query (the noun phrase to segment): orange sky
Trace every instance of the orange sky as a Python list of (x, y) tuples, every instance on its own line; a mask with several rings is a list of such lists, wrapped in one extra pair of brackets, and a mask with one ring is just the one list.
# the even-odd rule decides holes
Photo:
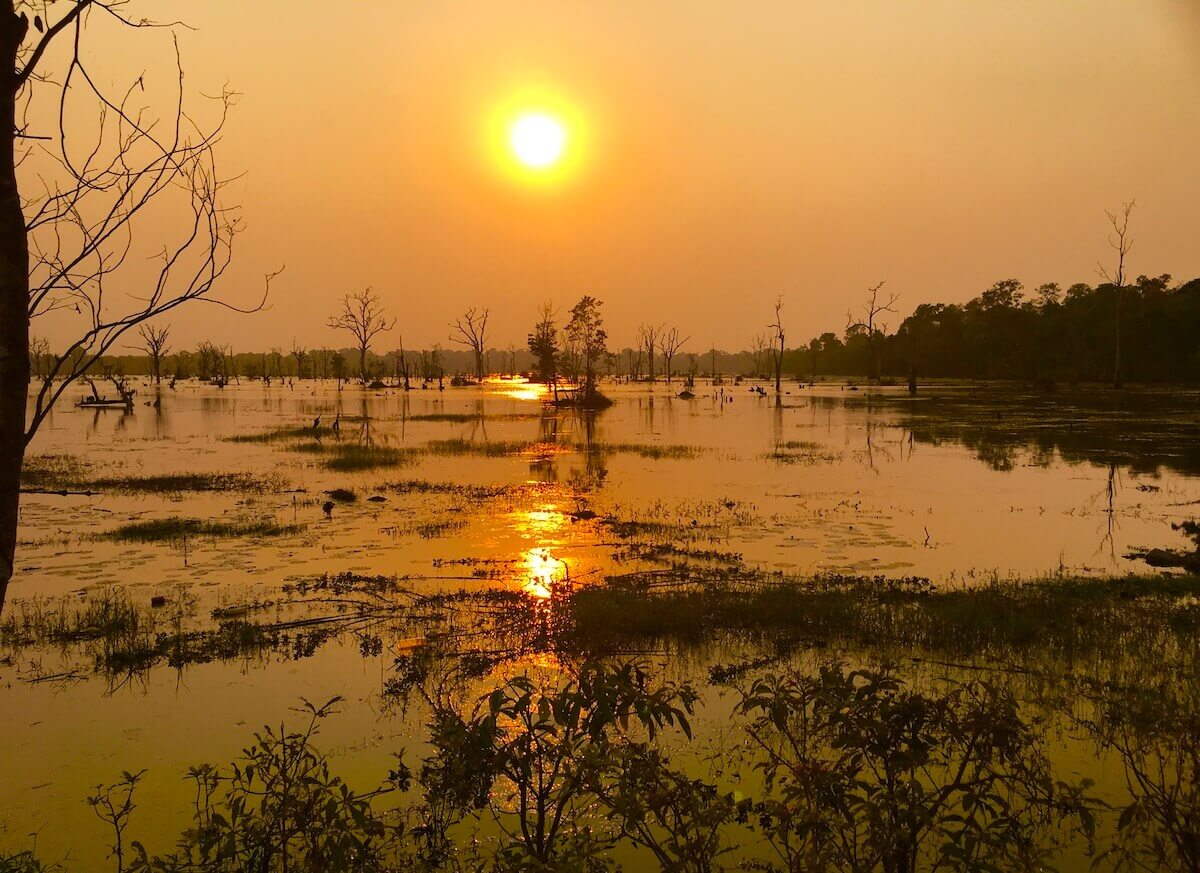
[[(551, 297), (566, 307), (585, 292), (604, 298), (614, 344), (625, 345), (643, 319), (678, 324), (697, 346), (744, 347), (767, 323), (776, 294), (783, 294), (790, 343), (841, 327), (866, 286), (886, 279), (908, 309), (920, 301), (963, 301), (997, 279), (1093, 281), (1095, 260), (1106, 255), (1103, 210), (1137, 196), (1133, 271), (1200, 275), (1200, 14), (1193, 0), (863, 0), (857, 2), (686, 0), (578, 2), (309, 2), (305, 0), (178, 0), (154, 4), (155, 15), (176, 14), (197, 28), (180, 36), (191, 89), (213, 92), (226, 80), (243, 94), (222, 147), (223, 166), (247, 174), (230, 193), (243, 203), (247, 224), (224, 290), (230, 300), (249, 300), (262, 274), (286, 262), (269, 311), (239, 319), (207, 306), (172, 317), (178, 344), (209, 338), (241, 349), (339, 342), (323, 324), (341, 293), (370, 283), (399, 316), (407, 347), (447, 342), (446, 322), (469, 304), (491, 306), (493, 344), (522, 343), (539, 301)], [(506, 99), (532, 89), (553, 95), (576, 111), (587, 128), (578, 165), (562, 185), (529, 186), (503, 172), (486, 147), (488, 118)], [(162, 34), (105, 36), (92, 50), (101, 59), (136, 44), (118, 69), (161, 70)], [(46, 321), (33, 331), (64, 340), (64, 325)]]

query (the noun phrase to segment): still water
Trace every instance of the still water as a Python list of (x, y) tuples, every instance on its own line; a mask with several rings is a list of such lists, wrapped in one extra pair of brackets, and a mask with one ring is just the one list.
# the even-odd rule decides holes
[[(697, 386), (695, 399), (678, 399), (679, 384), (606, 386), (615, 405), (593, 416), (547, 407), (541, 387), (496, 380), (480, 387), (373, 392), (327, 384), (142, 387), (133, 412), (60, 409), (46, 422), (31, 449), (32, 465), (57, 471), (52, 487), (96, 491), (90, 495), (30, 495), (23, 501), (18, 566), (7, 609), (120, 586), (140, 601), (189, 602), (190, 614), (279, 610), (279, 593), (328, 572), (396, 576), (414, 590), (506, 588), (542, 597), (557, 579), (579, 583), (663, 567), (662, 557), (684, 551), (787, 575), (842, 574), (928, 577), (936, 586), (957, 587), (1051, 574), (1108, 575), (1147, 571), (1134, 550), (1184, 547), (1172, 524), (1197, 516), (1200, 501), (1200, 391), (1080, 391), (1047, 395), (1006, 387), (932, 385), (911, 399), (900, 389), (853, 390), (846, 384), (792, 385), (779, 403), (746, 385)], [(380, 696), (402, 639), (375, 651), (349, 637), (300, 656), (229, 659), (153, 671), (119, 683), (92, 677), (51, 650), (23, 649), (0, 664), (0, 727), (7, 739), (0, 760), (0, 840), (16, 848), (35, 840), (44, 858), (95, 861), (106, 834), (82, 800), (89, 788), (126, 770), (148, 769), (138, 813), (138, 833), (163, 835), (161, 851), (180, 828), (187, 799), (179, 776), (190, 762), (232, 760), (260, 724), (278, 724), (298, 701), (346, 697), (343, 711), (321, 735), (350, 780), (372, 785), (399, 746), (420, 747), (423, 713), (391, 706)], [(108, 537), (120, 527), (175, 518), (221, 522), (235, 536)], [(1059, 761), (1102, 782), (1110, 765), (1067, 743)], [(164, 475), (196, 475), (210, 490), (150, 490), (145, 483)], [(668, 674), (694, 675), (704, 660), (651, 654)], [(713, 699), (700, 727), (720, 725), (722, 704)]]

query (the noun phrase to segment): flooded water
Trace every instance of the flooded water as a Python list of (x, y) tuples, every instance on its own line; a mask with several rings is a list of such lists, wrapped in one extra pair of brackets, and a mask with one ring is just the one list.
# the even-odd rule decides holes
[[(18, 566), (7, 609), (121, 587), (141, 604), (160, 596), (187, 617), (271, 615), (293, 622), (307, 601), (337, 602), (337, 591), (304, 587), (324, 574), (396, 577), (406, 591), (509, 590), (544, 599), (565, 578), (578, 587), (622, 574), (679, 572), (676, 559), (743, 566), (788, 576), (831, 574), (928, 578), (941, 589), (1057, 574), (1088, 576), (1148, 571), (1135, 550), (1185, 546), (1175, 525), (1200, 513), (1200, 392), (1179, 390), (1030, 392), (1007, 387), (929, 386), (912, 399), (902, 389), (791, 385), (781, 404), (745, 385), (697, 386), (695, 399), (678, 399), (679, 384), (608, 386), (612, 408), (588, 415), (546, 406), (542, 387), (499, 379), (480, 387), (375, 392), (327, 384), (143, 387), (133, 412), (60, 409), (45, 423), (30, 451), (46, 486), (95, 494), (34, 494), (23, 499)], [(0, 815), (9, 843), (35, 833), (42, 857), (94, 860), (107, 834), (81, 799), (97, 781), (147, 767), (139, 814), (142, 833), (163, 834), (162, 851), (184, 820), (187, 788), (179, 778), (188, 763), (231, 760), (261, 724), (278, 724), (299, 701), (346, 697), (345, 710), (322, 733), (348, 777), (372, 782), (398, 746), (421, 747), (425, 712), (394, 706), (382, 693), (409, 632), (399, 627), (380, 645), (361, 632), (323, 641), (307, 652), (297, 623), (291, 652), (227, 658), (214, 655), (113, 680), (50, 649), (22, 649), (0, 667), (3, 690)], [(1068, 768), (1112, 785), (1121, 782), (1115, 767), (1068, 743), (1059, 755)], [(688, 675), (713, 659), (651, 652), (665, 670)], [(721, 724), (721, 705), (714, 700), (700, 727)], [(189, 484), (164, 485), (163, 476), (188, 477)]]

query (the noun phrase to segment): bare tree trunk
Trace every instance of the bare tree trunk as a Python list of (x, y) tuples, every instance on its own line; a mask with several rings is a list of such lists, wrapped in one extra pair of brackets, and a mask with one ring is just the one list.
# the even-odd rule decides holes
[(1113, 376), (1112, 384), (1114, 388), (1122, 388), (1122, 384), (1120, 371), (1121, 353), (1121, 319), (1120, 315), (1121, 287), (1116, 287), (1114, 294), (1115, 298), (1114, 317), (1115, 334)]
[(779, 350), (776, 357), (775, 364), (775, 392), (778, 397), (781, 393), (781, 384), (782, 364), (784, 353), (784, 339), (781, 335), (779, 338)]
[(26, 403), (30, 377), (28, 308), (29, 304), (29, 263), (27, 235), (16, 177), (14, 135), (16, 129), (17, 53), (28, 23), (16, 14), (12, 0), (6, 0), (0, 7), (0, 181), (0, 609), (3, 605), (7, 585), (13, 574), (20, 498), (20, 478), (25, 448)]

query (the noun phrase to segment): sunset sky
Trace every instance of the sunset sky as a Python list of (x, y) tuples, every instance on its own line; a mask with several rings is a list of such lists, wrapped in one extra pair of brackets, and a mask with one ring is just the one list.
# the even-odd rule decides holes
[[(491, 306), (493, 345), (522, 344), (539, 302), (551, 298), (565, 308), (586, 292), (604, 299), (613, 345), (627, 345), (641, 320), (677, 323), (697, 347), (744, 348), (769, 320), (775, 295), (783, 295), (790, 345), (842, 327), (867, 286), (886, 279), (907, 311), (921, 301), (964, 301), (998, 279), (1017, 277), (1026, 283), (1095, 281), (1095, 260), (1106, 256), (1104, 210), (1135, 196), (1133, 271), (1200, 276), (1200, 5), (1192, 0), (806, 0), (607, 2), (362, 2), (335, 4), (287, 0), (207, 0), (146, 5), (159, 18), (176, 15), (196, 28), (179, 36), (190, 89), (212, 93), (226, 81), (242, 94), (220, 152), (225, 171), (246, 173), (229, 194), (242, 202), (247, 224), (222, 296), (249, 300), (262, 274), (286, 263), (269, 311), (239, 319), (207, 306), (179, 312), (172, 320), (178, 345), (209, 338), (241, 349), (347, 343), (323, 325), (341, 293), (372, 284), (397, 316), (408, 348), (447, 342), (446, 322), (468, 305)], [(566, 119), (568, 165), (546, 180), (513, 171), (496, 126), (525, 105), (551, 108)], [(97, 59), (134, 45), (138, 51), (114, 66), (113, 82), (134, 68), (163, 74), (164, 34), (140, 32), (92, 44)], [(62, 325), (34, 323), (34, 331), (63, 340)]]

